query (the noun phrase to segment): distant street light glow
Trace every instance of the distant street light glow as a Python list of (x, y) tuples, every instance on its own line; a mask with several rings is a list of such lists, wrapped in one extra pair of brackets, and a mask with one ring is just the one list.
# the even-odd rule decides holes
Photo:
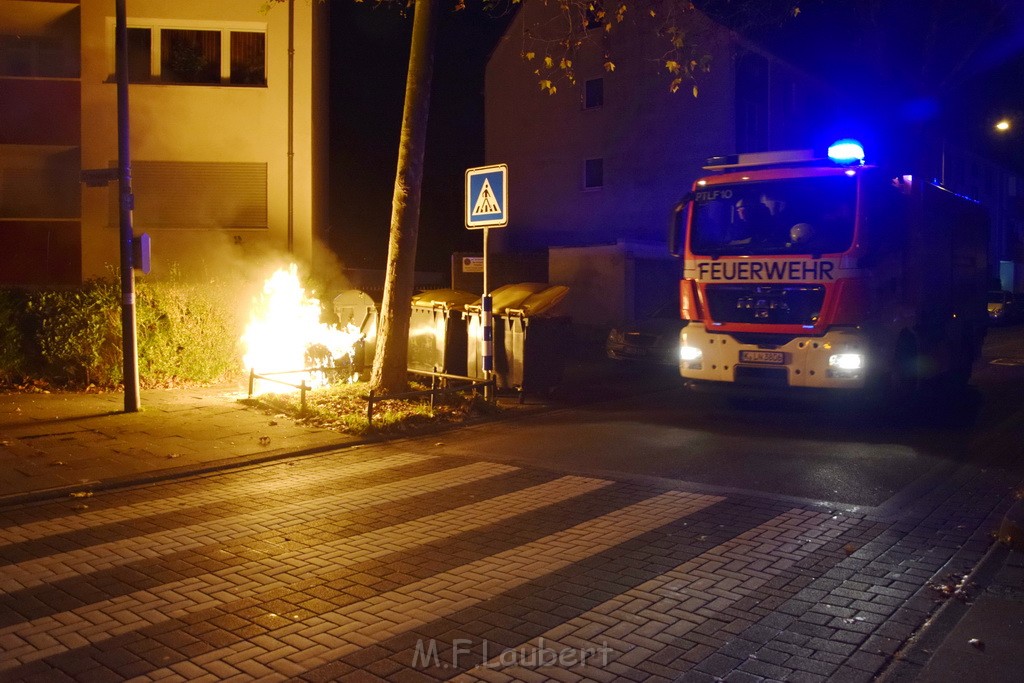
[(995, 129), (999, 131), (1007, 131), (1011, 128), (1010, 120), (1004, 119), (995, 124)]

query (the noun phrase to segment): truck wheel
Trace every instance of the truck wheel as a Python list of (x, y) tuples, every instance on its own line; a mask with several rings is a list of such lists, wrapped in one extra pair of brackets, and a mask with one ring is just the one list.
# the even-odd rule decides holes
[(955, 351), (955, 356), (951, 359), (948, 374), (949, 385), (951, 389), (962, 389), (968, 385), (973, 369), (974, 360), (977, 354), (976, 349), (970, 335), (965, 333), (958, 347)]
[(919, 399), (921, 390), (920, 356), (916, 342), (911, 336), (906, 334), (901, 336), (897, 344), (892, 367), (889, 378), (889, 399), (899, 408), (908, 408)]

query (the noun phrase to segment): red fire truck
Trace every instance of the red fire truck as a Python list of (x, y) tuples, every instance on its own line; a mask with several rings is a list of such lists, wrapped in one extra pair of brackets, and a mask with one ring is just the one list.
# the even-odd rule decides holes
[(682, 258), (681, 315), (687, 323), (680, 335), (680, 374), (693, 385), (741, 388), (758, 393), (771, 388), (809, 388), (853, 390), (880, 387), (892, 396), (909, 396), (936, 383), (966, 384), (986, 331), (988, 215), (976, 202), (910, 176), (894, 176), (863, 162), (863, 149), (852, 140), (831, 146), (828, 158), (817, 158), (810, 152), (773, 152), (712, 158), (690, 194), (677, 206), (669, 243), (673, 254)]

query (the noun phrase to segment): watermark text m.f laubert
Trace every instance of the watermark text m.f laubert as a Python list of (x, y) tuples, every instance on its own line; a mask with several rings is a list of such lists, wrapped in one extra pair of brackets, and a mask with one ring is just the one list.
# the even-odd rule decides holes
[(414, 669), (433, 667), (459, 669), (477, 666), (496, 669), (515, 667), (531, 669), (546, 667), (569, 668), (588, 665), (602, 667), (608, 664), (610, 654), (613, 650), (605, 644), (600, 647), (556, 647), (546, 644), (544, 638), (540, 638), (535, 646), (524, 646), (517, 648), (493, 648), (488, 640), (455, 639), (450, 642), (450, 658), (443, 657), (437, 639), (418, 640), (414, 648), (411, 665)]

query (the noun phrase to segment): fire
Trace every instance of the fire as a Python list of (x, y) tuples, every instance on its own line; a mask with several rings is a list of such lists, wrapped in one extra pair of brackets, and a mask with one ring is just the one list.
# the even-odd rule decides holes
[(349, 324), (343, 329), (320, 322), (321, 308), (319, 300), (307, 295), (299, 280), (296, 264), (292, 264), (287, 268), (280, 268), (266, 280), (261, 294), (254, 299), (249, 321), (241, 339), (246, 349), (243, 359), (246, 368), (254, 370), (258, 375), (270, 375), (276, 382), (259, 382), (260, 388), (255, 393), (295, 391), (303, 380), (309, 388), (321, 386), (336, 378), (316, 369), (335, 366), (352, 357), (355, 345), (363, 336), (355, 326)]

